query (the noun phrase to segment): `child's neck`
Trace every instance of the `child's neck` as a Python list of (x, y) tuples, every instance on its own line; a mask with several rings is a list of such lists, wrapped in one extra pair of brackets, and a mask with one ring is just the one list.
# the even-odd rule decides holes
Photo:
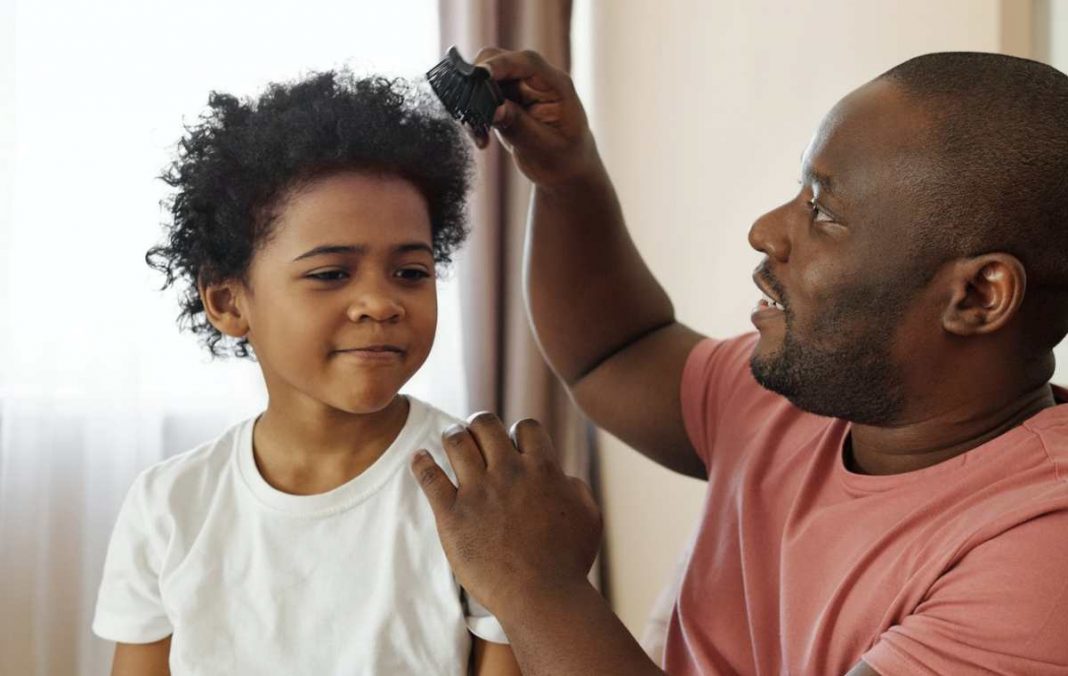
[(395, 439), (406, 422), (409, 405), (406, 397), (398, 396), (383, 409), (372, 414), (356, 415), (333, 410), (295, 411), (291, 408), (270, 405), (256, 423), (253, 432), (254, 457), (261, 476), (275, 489), (295, 495), (310, 495), (329, 491), (351, 480), (372, 465)]

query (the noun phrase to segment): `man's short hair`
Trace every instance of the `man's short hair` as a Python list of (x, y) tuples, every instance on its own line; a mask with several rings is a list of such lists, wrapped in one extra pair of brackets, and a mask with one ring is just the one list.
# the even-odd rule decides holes
[[(933, 171), (918, 187), (916, 201), (923, 213), (915, 231), (917, 252), (931, 273), (940, 263), (953, 258), (995, 252), (1011, 253), (1025, 265), (1030, 289), (1059, 290), (1058, 295), (1068, 294), (1068, 75), (1037, 61), (991, 53), (952, 52), (923, 55), (906, 61), (880, 76), (917, 100), (933, 123), (929, 138)], [(1048, 350), (1065, 334), (1060, 330), (1044, 341)]]

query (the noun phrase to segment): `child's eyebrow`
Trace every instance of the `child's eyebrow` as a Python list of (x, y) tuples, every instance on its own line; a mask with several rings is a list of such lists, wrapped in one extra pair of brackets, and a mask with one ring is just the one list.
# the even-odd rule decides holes
[[(368, 251), (366, 245), (322, 245), (314, 248), (304, 253), (293, 259), (294, 262), (317, 256), (337, 254), (362, 255)], [(433, 250), (431, 246), (425, 243), (419, 242), (411, 242), (398, 245), (393, 250), (397, 253), (403, 253), (413, 251), (423, 251), (433, 256)]]

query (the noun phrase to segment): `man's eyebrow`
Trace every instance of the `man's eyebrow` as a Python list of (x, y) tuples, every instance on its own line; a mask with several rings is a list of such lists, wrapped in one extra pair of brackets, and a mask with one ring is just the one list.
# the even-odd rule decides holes
[(810, 166), (805, 166), (803, 173), (803, 179), (807, 182), (813, 183), (819, 186), (822, 191), (834, 194), (834, 182), (831, 177), (814, 169)]
[[(323, 245), (314, 248), (294, 258), (294, 262), (317, 256), (342, 254), (347, 255), (365, 255), (368, 248), (364, 245)], [(414, 251), (424, 251), (433, 257), (434, 253), (431, 246), (422, 242), (409, 242), (394, 246), (393, 251), (397, 253), (404, 253)]]

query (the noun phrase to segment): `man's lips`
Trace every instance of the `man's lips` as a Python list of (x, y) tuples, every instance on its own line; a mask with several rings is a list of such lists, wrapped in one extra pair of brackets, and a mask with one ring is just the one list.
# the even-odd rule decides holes
[(785, 312), (785, 307), (781, 300), (761, 274), (761, 270), (759, 268), (753, 275), (754, 282), (763, 295), (763, 297), (758, 303), (756, 310), (758, 312), (766, 310), (777, 312)]
[(752, 277), (755, 284), (768, 300), (775, 304), (779, 305), (781, 310), (783, 305), (781, 300), (771, 288), (770, 284), (768, 284), (761, 273), (763, 269), (759, 269), (754, 272)]

